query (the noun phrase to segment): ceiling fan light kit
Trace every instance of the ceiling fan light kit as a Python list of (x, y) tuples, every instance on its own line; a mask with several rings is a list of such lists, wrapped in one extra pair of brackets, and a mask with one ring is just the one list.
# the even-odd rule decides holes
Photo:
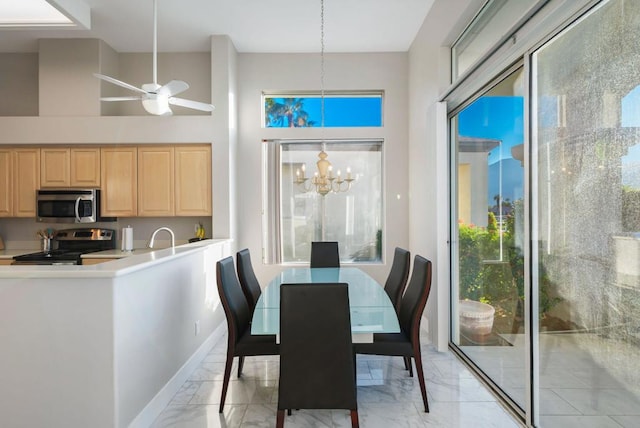
[(141, 88), (135, 86), (106, 75), (98, 73), (94, 73), (95, 77), (138, 93), (140, 95), (113, 97), (101, 97), (100, 100), (108, 102), (117, 101), (128, 101), (135, 100), (142, 101), (143, 108), (150, 114), (165, 116), (172, 115), (172, 111), (169, 105), (176, 105), (192, 109), (209, 112), (213, 111), (215, 107), (211, 104), (174, 97), (178, 94), (187, 90), (189, 86), (186, 82), (179, 80), (173, 80), (164, 85), (157, 84), (157, 0), (153, 0), (154, 27), (153, 42), (153, 83), (143, 84)]

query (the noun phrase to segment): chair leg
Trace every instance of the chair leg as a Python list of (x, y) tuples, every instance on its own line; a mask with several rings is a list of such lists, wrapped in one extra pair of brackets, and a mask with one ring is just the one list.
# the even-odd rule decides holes
[(352, 410), (350, 411), (351, 415), (351, 420), (352, 428), (359, 428), (359, 422), (358, 411), (356, 410)]
[(223, 380), (223, 384), (221, 398), (220, 402), (219, 413), (223, 413), (223, 409), (226, 397), (231, 372), (231, 368), (233, 363), (234, 353), (234, 349), (233, 345), (229, 344), (227, 351), (227, 355), (225, 369)]
[(241, 376), (244, 363), (244, 356), (239, 356), (238, 365), (238, 372), (237, 377), (240, 378)]
[(410, 370), (411, 368), (411, 366), (410, 357), (403, 357), (405, 368), (405, 370)]
[(404, 357), (405, 359), (405, 364), (408, 365), (409, 375), (411, 377), (413, 377), (413, 366), (411, 361), (411, 357)]
[(284, 424), (284, 410), (277, 410), (276, 428), (283, 428)]
[(425, 382), (423, 369), (421, 356), (420, 345), (419, 343), (415, 344), (414, 342), (413, 347), (414, 357), (419, 383), (424, 404), (426, 413), (429, 413), (428, 401)]

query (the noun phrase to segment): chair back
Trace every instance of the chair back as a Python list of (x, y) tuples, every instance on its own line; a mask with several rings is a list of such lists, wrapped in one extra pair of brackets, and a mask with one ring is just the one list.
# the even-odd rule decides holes
[(340, 260), (338, 246), (338, 242), (332, 241), (313, 241), (311, 245), (310, 268), (340, 268)]
[(261, 288), (254, 271), (252, 267), (250, 252), (247, 248), (237, 252), (236, 262), (238, 279), (245, 296), (251, 313), (252, 313), (261, 294)]
[(352, 344), (348, 289), (346, 283), (320, 283), (316, 284), (282, 284), (280, 288), (280, 371), (278, 409), (357, 409), (354, 354)]
[(249, 327), (251, 319), (251, 313), (245, 297), (237, 278), (233, 258), (229, 256), (217, 262), (216, 268), (217, 282), (217, 286), (222, 305), (227, 319), (229, 338), (229, 342), (236, 343)]
[(410, 337), (412, 341), (419, 335), (420, 323), (427, 301), (430, 292), (432, 272), (432, 262), (419, 255), (416, 255), (414, 259), (412, 274), (404, 294), (401, 300), (399, 316), (398, 316), (401, 329)]
[(402, 248), (396, 247), (391, 268), (385, 284), (384, 288), (390, 299), (397, 313), (398, 313), (403, 292), (407, 283), (410, 269), (410, 252)]

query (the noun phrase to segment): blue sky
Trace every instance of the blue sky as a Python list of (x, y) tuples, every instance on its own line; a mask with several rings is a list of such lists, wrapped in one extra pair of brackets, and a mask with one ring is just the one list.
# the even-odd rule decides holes
[[(364, 127), (381, 126), (382, 122), (382, 97), (337, 97), (325, 96), (324, 102), (325, 120), (324, 127)], [(303, 103), (303, 108), (309, 115), (309, 120), (317, 123), (313, 127), (319, 127), (321, 122), (321, 97), (305, 97)], [(283, 98), (274, 98), (275, 101), (282, 103)]]
[[(524, 104), (524, 97), (512, 96), (486, 96), (478, 99), (459, 114), (458, 131), (460, 136), (492, 139), (501, 141), (501, 145), (495, 148), (490, 152), (488, 160), (489, 168), (489, 181), (487, 206), (495, 204), (493, 197), (501, 191), (503, 200), (507, 198), (513, 201), (522, 197), (524, 181), (524, 170), (520, 165), (520, 161), (514, 160), (511, 154), (511, 147), (522, 144), (524, 140), (524, 128), (523, 124)], [(499, 181), (500, 169), (502, 167), (502, 183), (501, 190)]]

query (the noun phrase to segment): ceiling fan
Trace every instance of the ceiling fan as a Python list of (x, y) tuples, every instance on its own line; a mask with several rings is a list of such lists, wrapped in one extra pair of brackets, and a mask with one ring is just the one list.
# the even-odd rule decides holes
[(185, 82), (180, 80), (172, 80), (168, 83), (160, 86), (157, 82), (157, 0), (154, 0), (153, 5), (154, 32), (153, 37), (153, 83), (143, 84), (141, 88), (132, 85), (102, 74), (94, 73), (94, 76), (111, 83), (139, 93), (140, 95), (115, 97), (101, 97), (100, 101), (120, 101), (141, 100), (144, 108), (148, 113), (155, 115), (172, 115), (170, 105), (176, 105), (188, 108), (204, 111), (213, 111), (215, 107), (210, 104), (174, 97), (178, 94), (188, 89), (189, 85)]

